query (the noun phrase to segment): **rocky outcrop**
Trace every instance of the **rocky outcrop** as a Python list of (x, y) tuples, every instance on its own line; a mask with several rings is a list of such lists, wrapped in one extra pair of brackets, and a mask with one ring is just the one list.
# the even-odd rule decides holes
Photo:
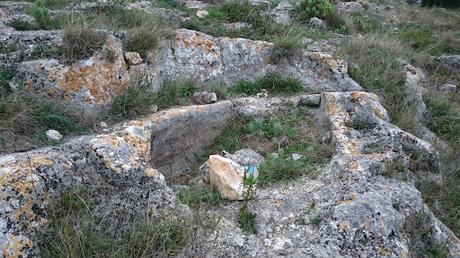
[(460, 55), (444, 55), (446, 56), (441, 56), (436, 59), (439, 63), (445, 67), (445, 68), (455, 70), (458, 72), (460, 72)]
[[(386, 111), (380, 104), (376, 95), (363, 92), (349, 92), (345, 93), (323, 93), (321, 99), (321, 108), (330, 124), (330, 131), (335, 154), (328, 166), (321, 172), (319, 178), (313, 179), (306, 176), (265, 189), (258, 189), (257, 198), (249, 202), (249, 210), (257, 214), (256, 222), (258, 230), (257, 235), (246, 235), (235, 224), (238, 204), (216, 212), (223, 215), (213, 233), (186, 250), (189, 255), (206, 256), (224, 256), (229, 253), (242, 257), (423, 257), (427, 249), (436, 248), (446, 250), (450, 257), (456, 257), (460, 250), (460, 242), (449, 229), (438, 220), (424, 203), (421, 195), (415, 186), (426, 183), (433, 185), (439, 184), (439, 160), (437, 152), (429, 143), (403, 131), (390, 123)], [(208, 211), (212, 216), (215, 211)]]
[(153, 79), (152, 88), (158, 88), (166, 80), (190, 80), (206, 84), (218, 83), (232, 86), (236, 81), (244, 79), (253, 80), (270, 73), (276, 73), (299, 80), (308, 89), (314, 91), (336, 91), (357, 90), (362, 88), (348, 76), (348, 68), (346, 62), (335, 58), (328, 54), (317, 52), (306, 52), (299, 56), (293, 57), (288, 64), (271, 64), (270, 60), (274, 45), (270, 43), (239, 38), (216, 38), (200, 32), (188, 30), (178, 30), (174, 40), (167, 42), (157, 51), (153, 60), (151, 59)]
[[(177, 31), (174, 39), (163, 41), (160, 48), (149, 56), (149, 65), (139, 63), (138, 58), (134, 58), (133, 53), (124, 53), (121, 40), (110, 33), (102, 50), (96, 51), (91, 58), (69, 65), (55, 59), (42, 59), (24, 62), (19, 65), (14, 78), (10, 83), (13, 88), (25, 83), (26, 88), (42, 92), (57, 98), (90, 106), (99, 106), (109, 103), (115, 96), (119, 95), (128, 87), (133, 80), (137, 80), (140, 73), (146, 76), (151, 80), (151, 89), (158, 90), (166, 81), (191, 81), (202, 84), (222, 84), (230, 86), (240, 80), (254, 80), (270, 73), (275, 73), (298, 80), (309, 90), (313, 92), (358, 90), (362, 88), (348, 76), (348, 70), (346, 62), (333, 57), (332, 55), (320, 52), (305, 52), (301, 55), (292, 57), (287, 63), (279, 64), (270, 64), (271, 54), (275, 45), (271, 43), (238, 38), (216, 38), (200, 32), (182, 29)], [(110, 52), (113, 60), (108, 59), (106, 52)], [(126, 65), (125, 55), (131, 65)]]

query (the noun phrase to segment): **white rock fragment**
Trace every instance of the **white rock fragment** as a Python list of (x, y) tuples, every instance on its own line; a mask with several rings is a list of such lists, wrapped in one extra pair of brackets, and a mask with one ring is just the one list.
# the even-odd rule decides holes
[(63, 137), (58, 131), (51, 129), (46, 131), (46, 136), (51, 140), (60, 141)]
[(438, 89), (439, 91), (447, 93), (455, 92), (457, 90), (457, 86), (453, 84), (444, 84), (438, 87)]
[(127, 62), (131, 65), (137, 65), (143, 62), (143, 61), (139, 53), (137, 52), (125, 52), (125, 58)]
[(203, 18), (208, 16), (209, 14), (210, 13), (206, 10), (199, 10), (196, 12), (196, 16), (199, 18)]

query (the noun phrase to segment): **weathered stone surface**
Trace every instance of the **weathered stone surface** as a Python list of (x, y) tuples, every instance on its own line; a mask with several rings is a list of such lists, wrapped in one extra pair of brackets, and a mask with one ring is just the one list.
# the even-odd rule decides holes
[(38, 257), (36, 234), (45, 227), (48, 222), (47, 211), (50, 203), (62, 193), (73, 187), (83, 187), (88, 188), (92, 199), (99, 203), (92, 211), (92, 215), (97, 219), (102, 219), (107, 225), (110, 234), (116, 234), (129, 226), (131, 219), (135, 216), (149, 213), (158, 214), (163, 210), (173, 208), (175, 201), (175, 197), (170, 189), (165, 184), (163, 176), (155, 169), (149, 165), (151, 128), (153, 122), (146, 120), (129, 122), (107, 134), (92, 136), (79, 137), (61, 146), (42, 149), (25, 153), (12, 154), (0, 157), (0, 190), (1, 194), (0, 225), (0, 250), (4, 257)]
[(311, 17), (308, 23), (308, 24), (310, 27), (318, 29), (325, 29), (326, 27), (326, 23), (322, 20), (316, 17)]
[(214, 103), (217, 101), (217, 97), (216, 93), (212, 92), (202, 91), (204, 92), (197, 92), (193, 94), (194, 100), (199, 104), (209, 104)]
[(143, 61), (139, 54), (140, 53), (134, 52), (125, 52), (125, 58), (128, 62), (128, 64), (133, 65), (137, 65), (142, 63)]
[[(256, 235), (244, 234), (235, 222), (238, 216), (238, 204), (233, 204), (229, 207), (215, 211), (209, 211), (210, 215), (218, 214), (222, 215), (213, 232), (186, 250), (188, 255), (204, 257), (218, 257), (230, 254), (239, 257), (422, 257), (427, 249), (435, 247), (444, 249), (450, 257), (456, 257), (460, 250), (460, 242), (449, 229), (438, 220), (424, 203), (420, 193), (414, 186), (424, 182), (435, 185), (439, 184), (439, 161), (438, 154), (430, 144), (403, 131), (390, 123), (386, 110), (380, 105), (377, 95), (361, 92), (331, 93), (322, 93), (322, 101), (321, 105), (324, 115), (330, 124), (330, 132), (335, 153), (330, 163), (323, 170), (317, 179), (312, 179), (306, 176), (257, 191), (257, 198), (249, 202), (249, 210), (257, 214), (256, 222), (258, 230)], [(353, 128), (355, 119), (369, 126)]]
[(210, 13), (206, 10), (199, 10), (196, 12), (196, 16), (200, 18), (203, 18), (208, 16), (209, 14)]
[(440, 86), (439, 85), (438, 90), (439, 90), (443, 92), (449, 93), (456, 92), (457, 88), (457, 86), (453, 84), (444, 84)]
[[(129, 85), (131, 76), (128, 72), (123, 53), (121, 40), (112, 35), (109, 35), (103, 49), (95, 53), (90, 59), (80, 61), (71, 65), (66, 65), (55, 59), (42, 59), (34, 61), (23, 62), (19, 65), (14, 78), (10, 83), (11, 87), (15, 88), (24, 82), (26, 88), (33, 90), (40, 91), (54, 97), (64, 99), (73, 102), (89, 105), (100, 105), (108, 103), (117, 95), (121, 94)], [(104, 51), (111, 51), (114, 55), (113, 63), (105, 58)]]
[(243, 166), (246, 166), (253, 165), (257, 167), (260, 166), (264, 159), (260, 154), (253, 150), (248, 148), (246, 148), (237, 151), (233, 154), (226, 152), (224, 152), (224, 157), (232, 160)]
[(298, 105), (303, 106), (310, 106), (314, 107), (315, 106), (319, 106), (321, 102), (321, 94), (316, 94), (314, 95), (310, 95), (302, 96), (300, 99), (298, 103)]
[(216, 38), (199, 32), (181, 29), (177, 31), (176, 38), (171, 42), (162, 46), (155, 55), (155, 59), (150, 61), (154, 66), (152, 87), (158, 89), (164, 81), (190, 80), (202, 83), (221, 83), (227, 85), (232, 85), (237, 81), (243, 79), (254, 80), (269, 73), (276, 73), (299, 80), (303, 84), (309, 89), (315, 91), (334, 91), (357, 90), (362, 88), (348, 76), (348, 70), (346, 62), (335, 58), (331, 55), (318, 52), (306, 52), (299, 56), (293, 57), (288, 64), (274, 65), (270, 63), (270, 57), (274, 46), (270, 42), (256, 41), (238, 38)]
[(277, 23), (286, 24), (287, 24), (291, 21), (290, 12), (293, 10), (293, 6), (289, 0), (281, 0), (276, 7), (272, 10), (270, 14)]
[(52, 129), (45, 131), (46, 136), (51, 140), (59, 141), (64, 137), (57, 131)]
[(447, 147), (446, 143), (439, 138), (425, 126), (424, 119), (425, 116), (428, 111), (423, 99), (423, 94), (425, 91), (424, 86), (426, 82), (425, 75), (422, 70), (411, 65), (403, 62), (403, 67), (406, 74), (405, 90), (406, 92), (406, 99), (413, 109), (414, 120), (415, 124), (414, 130), (420, 138), (438, 146), (441, 150), (445, 150)]
[(244, 187), (243, 180), (245, 171), (244, 167), (233, 161), (227, 158), (217, 155), (211, 155), (208, 160), (207, 163), (209, 167), (210, 180), (210, 184), (218, 189), (219, 192), (222, 197), (229, 200), (244, 200)]
[(444, 66), (449, 69), (460, 71), (460, 55), (448, 55), (444, 56), (441, 56), (436, 59), (439, 62)]
[(336, 5), (337, 11), (344, 13), (356, 13), (365, 11), (365, 9), (363, 5), (361, 3), (357, 2), (341, 2)]

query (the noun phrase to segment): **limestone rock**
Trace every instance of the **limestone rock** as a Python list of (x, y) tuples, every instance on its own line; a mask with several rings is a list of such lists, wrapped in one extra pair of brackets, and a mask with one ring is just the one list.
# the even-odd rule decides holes
[(217, 101), (217, 97), (216, 93), (212, 92), (203, 91), (201, 92), (197, 92), (193, 94), (194, 100), (199, 104), (209, 104), (214, 103)]
[(211, 185), (217, 188), (221, 196), (226, 199), (231, 200), (243, 200), (245, 192), (245, 187), (243, 182), (245, 170), (245, 168), (232, 160), (218, 155), (211, 155), (208, 160), (207, 163), (209, 167), (210, 179)]
[(272, 10), (270, 14), (277, 23), (284, 24), (288, 24), (291, 20), (290, 13), (293, 9), (293, 7), (290, 1), (288, 0), (281, 0), (276, 7)]
[(60, 141), (63, 137), (58, 131), (51, 129), (46, 131), (46, 136), (51, 140)]
[(128, 62), (128, 64), (133, 65), (137, 65), (143, 62), (142, 58), (141, 57), (138, 52), (124, 52), (125, 58)]
[(436, 59), (439, 62), (446, 68), (455, 70), (460, 71), (460, 55), (444, 55), (446, 56), (441, 56)]
[(294, 153), (291, 155), (291, 159), (294, 161), (296, 161), (302, 159), (304, 156), (297, 153)]
[(315, 107), (320, 105), (321, 101), (321, 94), (315, 94), (313, 95), (306, 95), (301, 97), (298, 103), (298, 105), (303, 106), (308, 106)]
[(361, 3), (357, 2), (341, 2), (336, 5), (337, 11), (344, 13), (354, 13), (363, 12), (365, 9), (363, 5)]
[(456, 91), (457, 90), (457, 86), (453, 84), (444, 84), (440, 86), (439, 85), (438, 90), (440, 90), (442, 92), (451, 93)]
[(206, 10), (199, 10), (196, 12), (196, 16), (199, 18), (203, 18), (208, 16), (209, 14), (210, 13)]
[[(54, 97), (90, 106), (107, 104), (116, 96), (122, 93), (130, 84), (130, 78), (124, 58), (121, 40), (112, 35), (109, 35), (102, 51), (94, 54), (91, 58), (69, 65), (63, 64), (59, 61), (55, 59), (42, 59), (34, 61), (28, 61), (20, 64), (15, 75), (10, 84), (14, 89), (24, 82), (26, 88), (37, 91), (40, 91)], [(105, 56), (102, 52), (111, 50), (114, 54), (114, 62), (107, 61)]]
[(311, 17), (308, 23), (308, 24), (310, 27), (318, 29), (325, 29), (326, 27), (326, 23), (322, 20), (316, 17)]
[(226, 152), (224, 152), (224, 156), (236, 162), (241, 165), (245, 166), (254, 165), (257, 167), (263, 162), (264, 158), (260, 154), (253, 150), (248, 148), (246, 148), (237, 151), (233, 154)]

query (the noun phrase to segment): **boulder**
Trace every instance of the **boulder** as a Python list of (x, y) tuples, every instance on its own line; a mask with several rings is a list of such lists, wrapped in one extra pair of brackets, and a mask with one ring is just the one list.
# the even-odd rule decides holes
[(199, 10), (196, 12), (196, 16), (199, 18), (203, 18), (209, 16), (209, 12), (206, 10)]
[(437, 58), (436, 59), (438, 62), (446, 68), (449, 69), (458, 70), (456, 71), (460, 72), (460, 55), (445, 55)]
[(308, 24), (310, 27), (318, 29), (325, 29), (326, 27), (326, 23), (322, 20), (316, 17), (313, 17), (309, 20)]
[(48, 138), (48, 139), (56, 141), (60, 141), (63, 137), (58, 131), (51, 129), (49, 130), (47, 130), (46, 133), (45, 133)]
[(137, 65), (142, 63), (143, 61), (139, 53), (137, 52), (126, 52), (124, 53), (126, 61), (131, 65)]
[(438, 89), (439, 91), (447, 93), (451, 93), (456, 91), (457, 90), (457, 86), (453, 84), (444, 84), (438, 87)]
[(321, 100), (321, 94), (315, 94), (313, 95), (308, 95), (302, 96), (299, 100), (298, 105), (301, 106), (306, 106), (315, 107), (320, 106)]
[(201, 92), (197, 92), (193, 94), (194, 100), (199, 104), (209, 104), (214, 103), (217, 101), (217, 97), (216, 93), (212, 92), (203, 91)]
[(243, 182), (245, 170), (244, 167), (235, 162), (230, 159), (217, 155), (211, 155), (208, 160), (207, 163), (209, 167), (210, 181), (211, 185), (216, 187), (220, 194), (222, 198), (230, 200), (244, 200), (244, 182)]
[(275, 22), (282, 24), (288, 24), (291, 20), (290, 14), (293, 9), (293, 7), (290, 1), (288, 0), (281, 0), (276, 7), (272, 10), (270, 14), (273, 18)]
[(363, 5), (361, 3), (357, 2), (339, 2), (336, 7), (338, 12), (345, 13), (356, 13), (365, 11), (365, 9)]

